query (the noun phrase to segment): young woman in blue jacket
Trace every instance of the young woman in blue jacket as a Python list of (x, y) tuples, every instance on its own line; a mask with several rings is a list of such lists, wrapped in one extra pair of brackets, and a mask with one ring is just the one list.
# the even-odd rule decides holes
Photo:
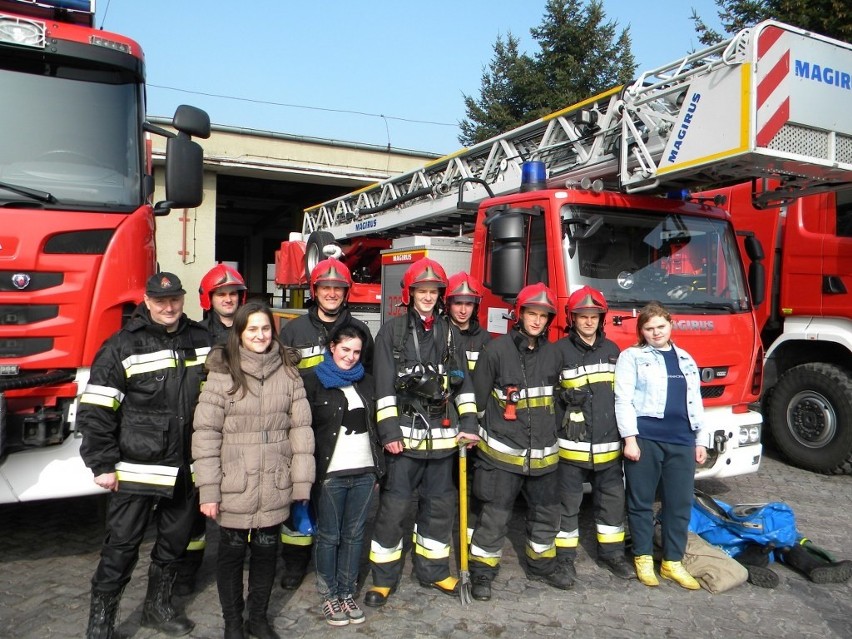
[(669, 310), (653, 301), (642, 309), (637, 319), (638, 343), (622, 352), (617, 362), (615, 373), (615, 409), (619, 432), (624, 441), (624, 449), (628, 520), (633, 542), (634, 563), (638, 579), (647, 586), (657, 586), (659, 582), (654, 571), (653, 556), (654, 505), (658, 487), (662, 503), (661, 517), (663, 553), (660, 575), (690, 590), (699, 589), (699, 584), (682, 565), (687, 538), (693, 492), (695, 467), (705, 461), (709, 444), (707, 434), (703, 429), (703, 408), (698, 367), (690, 355), (671, 341), (672, 322)]

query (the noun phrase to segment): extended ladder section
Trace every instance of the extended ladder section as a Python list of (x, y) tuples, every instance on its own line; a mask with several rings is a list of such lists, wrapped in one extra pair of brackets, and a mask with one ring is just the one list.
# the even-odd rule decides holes
[(304, 236), (321, 229), (339, 239), (364, 235), (391, 237), (419, 233), (452, 234), (471, 230), (475, 216), (470, 210), (458, 208), (459, 201), (476, 202), (492, 194), (498, 196), (518, 191), (521, 183), (521, 164), (532, 159), (545, 163), (548, 187), (560, 188), (600, 181), (602, 188), (629, 193), (704, 189), (766, 177), (779, 178), (780, 191), (764, 195), (766, 201), (787, 200), (852, 184), (852, 60), (852, 46), (771, 20), (744, 30), (728, 41), (642, 74), (632, 85), (616, 88), (406, 173), (305, 210)]

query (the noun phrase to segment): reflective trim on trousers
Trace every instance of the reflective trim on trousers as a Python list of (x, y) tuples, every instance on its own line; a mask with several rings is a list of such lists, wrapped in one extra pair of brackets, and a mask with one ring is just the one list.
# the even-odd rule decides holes
[(598, 543), (620, 543), (624, 541), (625, 535), (624, 526), (610, 526), (602, 524), (596, 524), (596, 535)]
[(567, 531), (560, 531), (555, 538), (555, 546), (558, 548), (574, 548), (578, 547), (579, 541), (579, 529), (574, 529), (576, 530), (565, 532)]
[(502, 557), (502, 549), (493, 553), (488, 552), (481, 548), (475, 545), (470, 545), (469, 560), (479, 562), (492, 567), (498, 566)]
[(370, 561), (378, 564), (391, 563), (400, 559), (402, 555), (402, 550), (403, 544), (401, 539), (395, 548), (388, 548), (382, 547), (379, 543), (372, 539), (369, 556)]
[(416, 524), (413, 536), (415, 548), (415, 553), (428, 559), (444, 559), (449, 557), (450, 553), (450, 545), (419, 535)]
[(527, 540), (526, 547), (526, 556), (531, 559), (539, 559), (556, 558), (556, 548), (554, 543), (544, 544), (536, 543), (530, 540)]

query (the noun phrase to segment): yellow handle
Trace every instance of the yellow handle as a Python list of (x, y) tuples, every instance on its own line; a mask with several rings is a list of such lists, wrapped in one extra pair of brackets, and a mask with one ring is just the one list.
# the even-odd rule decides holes
[(468, 570), (468, 541), (467, 536), (468, 514), (467, 473), (467, 463), (466, 446), (463, 441), (459, 446), (459, 551), (460, 555), (459, 560), (460, 570), (464, 572)]

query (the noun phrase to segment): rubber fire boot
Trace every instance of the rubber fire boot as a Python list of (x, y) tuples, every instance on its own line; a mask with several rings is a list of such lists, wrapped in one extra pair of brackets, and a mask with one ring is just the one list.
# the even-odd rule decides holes
[(176, 580), (173, 589), (173, 594), (177, 596), (188, 596), (195, 591), (197, 574), (200, 569), (204, 555), (204, 549), (199, 549), (187, 550), (179, 562), (177, 567)]
[(175, 610), (171, 603), (172, 589), (176, 575), (176, 569), (175, 565), (167, 566), (161, 566), (152, 562), (149, 567), (148, 576), (148, 587), (142, 615), (142, 626), (154, 628), (164, 634), (171, 636), (182, 636), (191, 632), (195, 625), (183, 614)]
[(780, 582), (777, 574), (769, 568), (769, 554), (773, 551), (774, 545), (747, 544), (741, 552), (734, 557), (735, 560), (746, 568), (748, 572), (748, 582), (756, 586), (766, 588), (776, 588)]
[(86, 634), (86, 639), (115, 639), (115, 623), (122, 593), (122, 589), (117, 590), (100, 592), (93, 588), (91, 594), (90, 612)]
[(256, 542), (257, 536), (252, 539), (249, 566), (249, 580), (247, 604), (249, 620), (247, 625), (248, 635), (260, 639), (280, 639), (279, 635), (275, 632), (268, 620), (267, 613), (269, 600), (275, 579), (277, 553), (278, 549), (277, 544), (262, 545)]
[(802, 545), (797, 544), (791, 547), (780, 550), (778, 555), (781, 562), (803, 573), (812, 581), (819, 584), (832, 583), (844, 583), (852, 577), (852, 561), (846, 560), (837, 562), (829, 560), (808, 552)]
[(283, 589), (288, 590), (294, 590), (298, 589), (306, 575), (311, 555), (311, 546), (301, 546), (284, 544), (282, 548), (283, 571), (280, 584)]

